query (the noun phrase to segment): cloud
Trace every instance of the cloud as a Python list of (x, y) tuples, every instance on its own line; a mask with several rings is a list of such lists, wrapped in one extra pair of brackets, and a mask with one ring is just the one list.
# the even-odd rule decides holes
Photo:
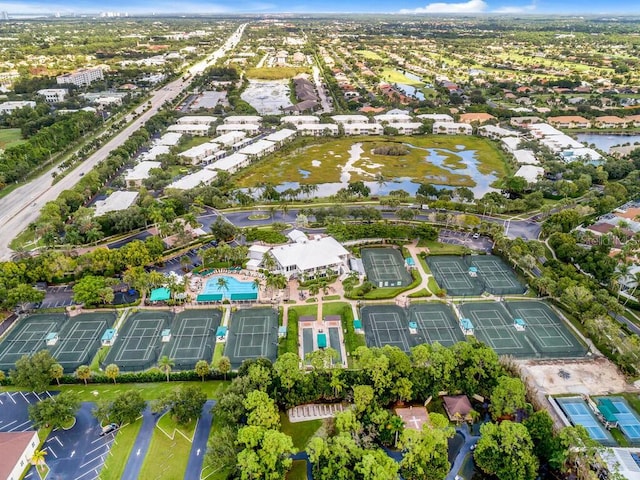
[(493, 10), (494, 13), (515, 14), (526, 13), (531, 12), (536, 10), (536, 6), (535, 2), (528, 5), (518, 6), (504, 6), (497, 9)]
[(477, 13), (484, 12), (487, 8), (487, 3), (483, 0), (471, 0), (461, 3), (451, 3), (439, 2), (427, 4), (425, 7), (421, 7), (414, 9), (404, 9), (400, 10), (400, 13)]

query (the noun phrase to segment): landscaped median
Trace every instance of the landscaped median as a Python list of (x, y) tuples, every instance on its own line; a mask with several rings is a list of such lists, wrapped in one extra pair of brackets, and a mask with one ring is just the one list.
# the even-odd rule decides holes
[(178, 425), (169, 414), (164, 414), (157, 423), (149, 448), (140, 472), (140, 479), (184, 479), (197, 421), (193, 420), (186, 425)]
[(104, 466), (100, 473), (100, 480), (118, 480), (122, 478), (130, 454), (134, 445), (142, 424), (142, 419), (141, 417), (131, 424), (125, 425), (120, 428), (111, 447), (110, 454), (106, 458)]

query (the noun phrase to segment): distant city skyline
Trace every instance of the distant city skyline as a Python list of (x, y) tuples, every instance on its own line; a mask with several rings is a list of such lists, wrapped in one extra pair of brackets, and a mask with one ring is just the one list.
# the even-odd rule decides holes
[(381, 0), (353, 0), (349, 2), (335, 0), (296, 2), (289, 0), (241, 0), (233, 3), (190, 0), (186, 2), (137, 0), (130, 1), (120, 0), (112, 1), (102, 4), (87, 0), (80, 0), (72, 3), (56, 2), (45, 2), (41, 0), (22, 0), (24, 1), (0, 2), (0, 11), (10, 15), (27, 14), (31, 15), (40, 14), (98, 14), (102, 12), (109, 12), (134, 15), (149, 14), (212, 14), (259, 13), (382, 13), (415, 14), (556, 14), (583, 15), (621, 15), (640, 14), (640, 2), (633, 5), (622, 1), (595, 0), (588, 2), (573, 0), (558, 2), (554, 0), (481, 0), (440, 1), (408, 0), (391, 3)]

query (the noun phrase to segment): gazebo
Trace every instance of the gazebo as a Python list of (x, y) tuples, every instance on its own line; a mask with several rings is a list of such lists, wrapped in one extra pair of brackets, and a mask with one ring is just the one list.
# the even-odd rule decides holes
[(450, 420), (453, 421), (471, 421), (472, 419), (470, 413), (473, 409), (467, 395), (456, 395), (454, 396), (444, 396), (443, 401), (444, 407)]
[(459, 324), (462, 331), (464, 335), (471, 336), (475, 335), (474, 334), (474, 326), (470, 319), (466, 318), (461, 318)]
[(517, 331), (525, 331), (526, 327), (526, 324), (524, 320), (520, 318), (515, 318), (514, 321), (514, 326)]
[(417, 322), (409, 322), (409, 332), (414, 335), (417, 334), (417, 326), (418, 328)]
[(473, 277), (477, 277), (478, 273), (478, 269), (479, 268), (471, 266), (473, 267), (469, 267), (468, 272), (469, 276)]

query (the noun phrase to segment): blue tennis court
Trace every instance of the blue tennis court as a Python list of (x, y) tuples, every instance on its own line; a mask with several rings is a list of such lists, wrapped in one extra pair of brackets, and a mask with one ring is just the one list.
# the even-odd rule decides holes
[(608, 397), (598, 399), (598, 408), (602, 410), (603, 405), (607, 412), (615, 418), (619, 428), (631, 443), (636, 444), (640, 444), (640, 420), (635, 412), (631, 408), (623, 397)]
[(556, 401), (573, 425), (582, 425), (587, 431), (592, 439), (607, 445), (617, 445), (610, 433), (605, 428), (600, 422), (582, 398), (578, 397), (570, 397), (566, 398), (555, 398)]

